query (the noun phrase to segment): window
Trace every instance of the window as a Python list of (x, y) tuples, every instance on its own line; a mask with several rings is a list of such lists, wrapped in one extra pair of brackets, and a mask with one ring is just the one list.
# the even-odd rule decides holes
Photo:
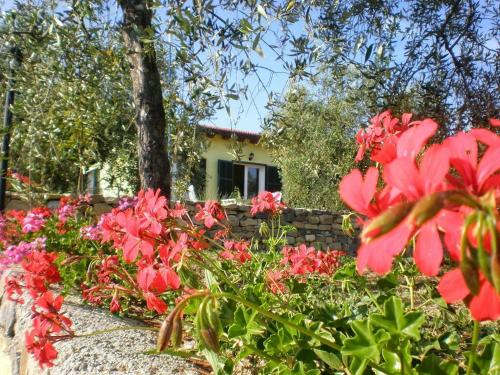
[(99, 170), (97, 169), (92, 169), (85, 174), (86, 182), (86, 192), (90, 193), (92, 195), (98, 194), (99, 192)]
[[(268, 167), (264, 165), (252, 164), (242, 164), (229, 161), (219, 160), (218, 163), (218, 193), (220, 197), (225, 198), (234, 196), (236, 190), (242, 199), (250, 199), (266, 189), (266, 170)], [(279, 189), (272, 191), (277, 191), (282, 187), (279, 184)]]

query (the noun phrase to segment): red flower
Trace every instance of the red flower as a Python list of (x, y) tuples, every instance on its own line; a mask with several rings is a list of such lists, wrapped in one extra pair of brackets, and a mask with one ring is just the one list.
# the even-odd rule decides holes
[(196, 205), (196, 208), (198, 211), (195, 216), (195, 220), (203, 222), (205, 227), (209, 229), (218, 221), (223, 220), (225, 216), (224, 212), (221, 206), (218, 202), (213, 200), (208, 200), (210, 201), (206, 201), (203, 207), (199, 204)]
[(59, 354), (52, 344), (48, 336), (49, 332), (49, 327), (40, 320), (36, 319), (33, 322), (33, 326), (32, 330), (25, 333), (25, 342), (28, 352), (32, 353), (39, 363), (40, 367), (45, 367), (43, 366), (51, 367), (54, 365), (54, 361)]
[(500, 127), (500, 119), (498, 119), (491, 118), (490, 117), (489, 122), (492, 127)]
[(22, 297), (23, 292), (21, 283), (22, 275), (16, 275), (14, 276), (7, 276), (5, 280), (5, 287), (8, 299), (17, 303), (24, 304)]
[(140, 252), (144, 256), (149, 258), (153, 256), (154, 250), (155, 240), (151, 238), (141, 225), (141, 221), (138, 217), (133, 215), (132, 209), (129, 209), (124, 212), (119, 212), (116, 217), (117, 223), (125, 229), (125, 234), (122, 240), (123, 245), (123, 254), (124, 260), (128, 263), (134, 262)]
[(288, 290), (282, 280), (285, 274), (281, 271), (268, 271), (266, 274), (265, 279), (266, 277), (266, 283), (271, 292), (275, 294), (280, 293), (284, 293)]
[(466, 190), (475, 195), (481, 195), (496, 185), (499, 186), (499, 177), (496, 173), (500, 168), (500, 143), (492, 144), (486, 151), (478, 164), (478, 150), (476, 138), (470, 134), (460, 133), (455, 136), (449, 138), (445, 140), (444, 144), (450, 152), (450, 162), (458, 175), (448, 175), (448, 180), (457, 188)]
[(117, 296), (113, 296), (113, 297), (110, 303), (110, 307), (109, 308), (111, 313), (115, 313), (120, 311), (121, 307), (119, 303)]
[(339, 186), (339, 193), (345, 203), (356, 211), (368, 217), (374, 217), (379, 213), (372, 204), (373, 199), (377, 189), (378, 175), (379, 177), (378, 170), (371, 166), (366, 173), (364, 180), (361, 172), (356, 168), (343, 178)]
[(157, 297), (157, 296), (150, 292), (146, 293), (145, 294), (147, 306), (148, 310), (153, 310), (157, 312), (159, 314), (163, 314), (167, 311), (167, 306), (164, 301), (163, 301)]
[(234, 260), (240, 263), (244, 263), (247, 261), (251, 260), (252, 256), (248, 251), (249, 245), (248, 241), (242, 240), (238, 242), (228, 240), (224, 242), (224, 250), (218, 255), (227, 260)]
[(260, 212), (264, 213), (268, 213), (274, 215), (281, 213), (286, 206), (280, 201), (281, 197), (270, 192), (266, 191), (259, 193), (257, 197), (252, 198), (252, 206), (250, 211), (251, 215), (255, 215)]
[(455, 269), (448, 272), (442, 277), (438, 286), (438, 290), (447, 303), (454, 303), (463, 300), (468, 304), (473, 319), (480, 321), (489, 320), (496, 320), (500, 318), (500, 298), (494, 288), (482, 274), (480, 274), (480, 288), (479, 293), (475, 296), (471, 294), (460, 269)]

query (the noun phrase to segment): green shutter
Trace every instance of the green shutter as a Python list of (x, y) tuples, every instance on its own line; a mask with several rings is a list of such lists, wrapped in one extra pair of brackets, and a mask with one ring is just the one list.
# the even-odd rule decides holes
[(283, 190), (282, 189), (282, 184), (281, 179), (278, 168), (273, 166), (266, 166), (266, 176), (265, 187), (266, 191), (274, 192)]
[(218, 197), (226, 197), (230, 196), (233, 190), (233, 165), (232, 161), (218, 160)]

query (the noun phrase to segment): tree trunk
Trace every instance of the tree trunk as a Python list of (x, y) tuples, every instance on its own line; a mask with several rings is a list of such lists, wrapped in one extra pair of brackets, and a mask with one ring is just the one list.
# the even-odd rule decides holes
[(160, 78), (156, 61), (156, 55), (153, 43), (144, 44), (143, 39), (151, 39), (152, 21), (153, 13), (149, 6), (150, 2), (146, 0), (117, 0), (123, 10), (123, 23), (122, 34), (127, 50), (133, 89), (133, 97), (136, 114), (136, 125), (138, 136), (138, 151), (140, 181), (142, 189), (151, 188), (155, 189), (160, 188), (163, 195), (170, 198), (170, 170), (168, 156), (166, 150), (166, 124)]

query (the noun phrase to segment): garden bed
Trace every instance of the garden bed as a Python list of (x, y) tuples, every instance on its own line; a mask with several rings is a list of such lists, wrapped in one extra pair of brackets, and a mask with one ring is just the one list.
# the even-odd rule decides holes
[[(42, 371), (37, 362), (25, 351), (24, 338), (25, 332), (30, 328), (31, 322), (30, 304), (16, 304), (2, 295), (0, 305), (0, 341), (3, 352), (0, 361), (0, 373), (6, 375), (10, 372), (14, 375), (49, 375), (91, 374), (110, 375), (114, 374), (127, 375), (141, 375), (168, 374), (191, 375), (200, 373), (192, 363), (180, 358), (167, 355), (153, 355), (144, 353), (150, 349), (154, 349), (156, 342), (156, 332), (150, 332), (142, 330), (118, 330), (125, 327), (138, 326), (144, 326), (144, 324), (135, 320), (122, 318), (111, 315), (109, 311), (83, 304), (80, 298), (68, 296), (65, 301), (64, 308), (68, 316), (73, 322), (73, 326), (78, 335), (83, 335), (99, 331), (119, 329), (113, 332), (86, 337), (77, 337), (72, 340), (54, 343), (59, 353), (56, 366), (48, 370)], [(4, 290), (3, 277), (0, 283), (0, 290)]]

